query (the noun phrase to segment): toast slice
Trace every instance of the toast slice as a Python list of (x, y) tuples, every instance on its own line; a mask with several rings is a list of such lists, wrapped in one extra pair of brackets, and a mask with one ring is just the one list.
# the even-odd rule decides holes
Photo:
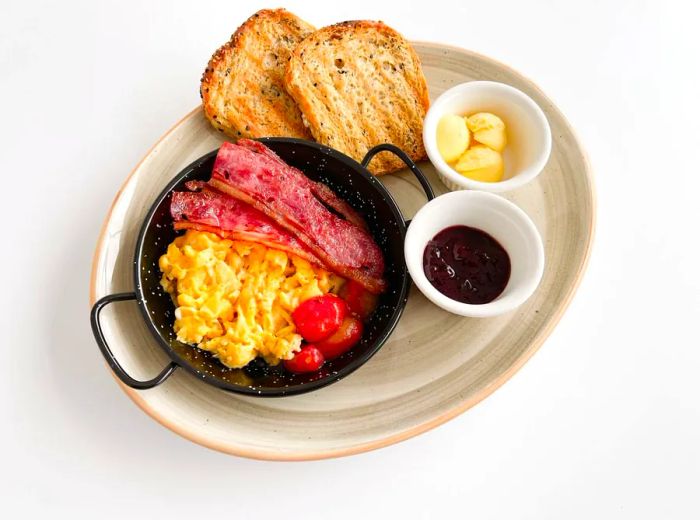
[[(369, 149), (378, 144), (388, 142), (400, 147), (414, 160), (424, 159), (426, 155), (422, 139), (423, 120), (430, 103), (427, 86), (418, 56), (408, 41), (397, 32), (380, 21), (349, 21), (326, 27), (311, 34), (294, 49), (285, 74), (285, 86), (298, 105), (315, 140), (360, 161)], [(370, 170), (377, 176), (405, 167), (401, 161), (389, 153), (382, 152), (370, 163)]]
[(215, 128), (236, 139), (243, 137), (286, 136), (310, 139), (310, 134), (303, 123), (299, 109), (284, 87), (283, 76), (292, 49), (304, 38), (314, 31), (314, 27), (284, 9), (264, 9), (254, 14), (238, 28), (227, 43), (217, 50), (210, 60), (202, 76), (200, 90), (205, 115)]

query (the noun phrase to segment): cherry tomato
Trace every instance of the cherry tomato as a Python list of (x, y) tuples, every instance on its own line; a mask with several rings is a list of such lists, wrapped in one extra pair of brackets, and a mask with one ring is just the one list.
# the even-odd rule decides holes
[(307, 345), (298, 352), (295, 355), (291, 360), (284, 361), (284, 367), (289, 371), (295, 373), (315, 372), (321, 368), (325, 360), (323, 355), (319, 349), (311, 345)]
[(308, 299), (301, 304), (292, 312), (292, 318), (298, 331), (305, 340), (312, 343), (322, 340), (334, 333), (338, 328), (348, 312), (346, 303), (340, 298), (332, 294), (328, 294)]
[(351, 348), (359, 341), (362, 336), (363, 330), (362, 322), (357, 318), (348, 315), (344, 320), (336, 332), (329, 337), (313, 345), (323, 354), (326, 359), (332, 359), (339, 356), (347, 351)]
[(376, 307), (377, 303), (377, 295), (372, 294), (356, 281), (350, 280), (345, 284), (340, 292), (340, 296), (345, 300), (351, 312), (357, 314), (361, 319), (365, 320), (369, 317)]

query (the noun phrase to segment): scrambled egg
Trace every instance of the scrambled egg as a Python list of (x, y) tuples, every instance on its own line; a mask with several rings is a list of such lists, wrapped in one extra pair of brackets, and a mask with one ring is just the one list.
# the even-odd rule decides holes
[(180, 342), (193, 344), (216, 355), (224, 365), (233, 368), (242, 367), (260, 355), (270, 364), (276, 364), (281, 360), (290, 359), (300, 349), (302, 339), (296, 330), (290, 314), (298, 305), (308, 298), (339, 290), (344, 280), (295, 255), (254, 243), (223, 239), (212, 233), (188, 230), (185, 234), (176, 238), (158, 262), (163, 273), (161, 285), (172, 296), (176, 306), (174, 329)]

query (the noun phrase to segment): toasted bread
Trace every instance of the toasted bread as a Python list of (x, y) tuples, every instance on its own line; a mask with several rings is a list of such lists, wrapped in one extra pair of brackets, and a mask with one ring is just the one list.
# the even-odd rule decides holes
[(302, 122), (300, 110), (283, 86), (283, 74), (292, 49), (305, 37), (315, 31), (314, 27), (284, 9), (265, 10), (257, 12), (238, 28), (227, 43), (217, 50), (209, 62), (202, 77), (200, 89), (205, 114), (215, 128), (236, 139), (243, 137), (284, 136), (310, 138), (310, 134)]
[[(359, 161), (369, 149), (378, 144), (388, 142), (400, 147), (414, 160), (424, 159), (426, 155), (422, 140), (423, 119), (429, 106), (428, 90), (418, 57), (411, 45), (397, 32), (381, 22), (365, 21), (350, 21), (322, 28), (306, 38), (294, 49), (284, 77), (287, 90), (297, 103), (314, 138), (320, 143), (339, 150)], [(392, 155), (382, 151), (370, 164), (370, 171), (378, 176), (404, 167), (403, 163)]]

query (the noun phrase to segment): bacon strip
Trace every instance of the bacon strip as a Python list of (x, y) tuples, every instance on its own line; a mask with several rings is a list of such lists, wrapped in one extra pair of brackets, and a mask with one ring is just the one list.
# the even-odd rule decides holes
[(327, 209), (324, 202), (345, 216), (344, 212), (337, 209), (345, 206), (327, 203), (331, 190), (320, 189), (300, 171), (286, 164), (273, 152), (260, 142), (243, 139), (236, 144), (225, 142), (221, 147), (215, 161), (210, 186), (258, 209), (294, 235), (332, 270), (345, 277), (356, 281), (375, 294), (383, 291), (387, 285), (383, 278), (384, 262), (381, 251), (369, 233), (351, 221), (340, 218)]
[[(302, 179), (299, 179), (308, 183), (309, 188), (316, 197), (351, 222), (361, 228), (367, 230), (368, 228), (366, 223), (359, 213), (354, 210), (347, 202), (338, 196), (326, 185), (320, 182), (313, 181), (302, 174)], [(287, 164), (269, 148), (257, 141), (242, 139), (237, 142), (237, 145), (247, 148), (254, 152), (264, 155), (284, 168), (292, 168)]]
[(250, 241), (292, 253), (320, 266), (326, 268), (325, 264), (300, 241), (261, 212), (249, 205), (210, 188), (200, 181), (190, 181), (185, 185), (190, 189), (201, 189), (201, 191), (183, 192), (173, 192), (170, 207), (175, 229), (193, 229), (215, 233), (223, 238)]

